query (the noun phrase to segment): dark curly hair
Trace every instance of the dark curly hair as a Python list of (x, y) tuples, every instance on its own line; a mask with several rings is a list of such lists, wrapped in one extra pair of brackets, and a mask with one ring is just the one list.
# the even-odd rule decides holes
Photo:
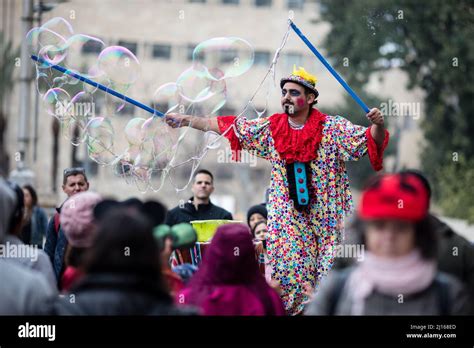
[(317, 90), (316, 92), (306, 87), (304, 87), (306, 97), (309, 94), (313, 94), (315, 95), (315, 99), (313, 103), (310, 105), (311, 107), (315, 106), (318, 102), (317, 97), (318, 99), (319, 93)]

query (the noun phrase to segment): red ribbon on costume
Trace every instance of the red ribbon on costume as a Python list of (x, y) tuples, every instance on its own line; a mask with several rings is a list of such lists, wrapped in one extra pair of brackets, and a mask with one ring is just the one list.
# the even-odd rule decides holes
[(322, 137), (322, 133), (324, 125), (327, 116), (316, 109), (313, 109), (307, 120), (304, 127), (299, 130), (292, 129), (289, 123), (287, 114), (275, 114), (269, 117), (271, 133), (277, 150), (281, 158), (288, 164), (296, 162), (300, 162), (304, 163), (316, 159), (317, 153)]
[(218, 126), (221, 134), (225, 134), (225, 136), (229, 141), (231, 147), (232, 155), (232, 160), (236, 161), (240, 161), (240, 156), (242, 149), (242, 147), (239, 139), (235, 133), (234, 129), (228, 130), (230, 127), (234, 127), (235, 119), (236, 121), (236, 116), (217, 116)]
[[(269, 117), (270, 125), (270, 130), (277, 150), (281, 158), (285, 160), (287, 164), (298, 162), (308, 162), (316, 159), (318, 149), (322, 139), (322, 133), (325, 121), (327, 116), (316, 109), (312, 109), (312, 111), (306, 122), (305, 126), (299, 130), (292, 129), (289, 123), (287, 114), (275, 114)], [(240, 161), (240, 155), (242, 148), (240, 141), (233, 129), (228, 131), (229, 127), (233, 127), (237, 116), (219, 116), (217, 119), (219, 128), (221, 133), (227, 132), (224, 136), (229, 140), (232, 152), (232, 159), (236, 161)], [(383, 167), (383, 154), (389, 140), (389, 132), (385, 129), (385, 138), (382, 145), (378, 146), (372, 136), (369, 127), (366, 131), (367, 145), (369, 158), (372, 166), (375, 171), (380, 171)]]
[(379, 147), (374, 140), (370, 131), (372, 127), (368, 127), (366, 131), (367, 145), (370, 162), (372, 166), (375, 171), (380, 171), (383, 167), (383, 155), (384, 151), (387, 146), (389, 139), (389, 133), (385, 128), (385, 137), (382, 145)]

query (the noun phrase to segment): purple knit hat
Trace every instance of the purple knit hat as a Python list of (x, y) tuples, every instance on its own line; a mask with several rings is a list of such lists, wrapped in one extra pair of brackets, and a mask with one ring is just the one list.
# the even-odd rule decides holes
[(95, 229), (93, 225), (93, 209), (97, 203), (101, 201), (102, 199), (98, 193), (88, 191), (79, 193), (69, 198), (63, 205), (61, 209), (60, 219), (61, 227), (69, 243), (72, 247), (83, 248), (91, 247), (95, 235), (94, 233)]

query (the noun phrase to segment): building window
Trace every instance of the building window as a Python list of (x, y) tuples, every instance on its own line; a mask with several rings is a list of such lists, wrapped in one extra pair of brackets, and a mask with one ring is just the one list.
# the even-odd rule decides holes
[(299, 53), (291, 52), (293, 53), (287, 53), (285, 56), (285, 63), (286, 67), (293, 67), (295, 64), (297, 67), (302, 64), (302, 55)]
[(168, 112), (169, 110), (173, 108), (172, 112), (178, 112), (182, 113), (183, 112), (179, 109), (180, 105), (170, 100), (155, 100), (157, 101), (152, 101), (149, 106), (155, 110), (164, 113)]
[(231, 49), (227, 50), (225, 50), (221, 52), (220, 57), (220, 62), (223, 63), (230, 63), (234, 62), (235, 59), (238, 58), (238, 54), (237, 50)]
[(262, 65), (266, 66), (269, 65), (270, 61), (270, 52), (266, 51), (255, 51), (254, 56), (254, 64), (257, 65)]
[(225, 115), (223, 116), (230, 115), (235, 115), (235, 109), (229, 106), (225, 105), (218, 111), (219, 115)]
[(118, 43), (118, 45), (126, 48), (130, 51), (135, 55), (137, 55), (137, 43), (136, 43), (125, 41), (120, 40)]
[(250, 178), (252, 182), (258, 182), (264, 178), (266, 177), (266, 169), (264, 168), (252, 168), (252, 169), (250, 172)]
[(88, 157), (87, 157), (82, 166), (85, 168), (86, 168), (86, 175), (93, 176), (97, 176), (99, 170), (99, 166), (97, 162), (93, 161)]
[(239, 0), (222, 0), (223, 5), (224, 4), (228, 4), (237, 5), (239, 4)]
[(255, 6), (258, 7), (270, 7), (272, 4), (272, 0), (255, 0)]
[(126, 101), (122, 109), (118, 112), (120, 116), (121, 115), (132, 116), (134, 115), (135, 107), (131, 104), (127, 102)]
[(105, 48), (104, 45), (97, 41), (93, 40), (88, 40), (82, 47), (82, 54), (97, 54), (99, 53)]
[(85, 169), (86, 175), (88, 178), (97, 176), (99, 168), (99, 167), (98, 163), (92, 160), (88, 157), (84, 160), (78, 160), (77, 158), (73, 159), (72, 163), (72, 167), (81, 167)]
[[(97, 163), (91, 160), (87, 152), (82, 159), (79, 152), (77, 151), (83, 147), (72, 146), (72, 150), (71, 167), (81, 167), (85, 169), (86, 174), (89, 178), (93, 176), (97, 176), (99, 167)], [(79, 129), (75, 127), (74, 132), (74, 137), (79, 136)]]
[(92, 117), (101, 117), (99, 116), (102, 110), (102, 105), (97, 102), (97, 100), (94, 100), (93, 112)]
[[(186, 50), (187, 48), (187, 53), (186, 53), (188, 62), (193, 60), (193, 53), (197, 45), (195, 44), (188, 44)], [(196, 58), (198, 61), (203, 62), (204, 62), (205, 57), (203, 52), (201, 50), (201, 52)]]
[(260, 106), (262, 107), (248, 108), (244, 111), (243, 116), (250, 120), (252, 119), (256, 119), (260, 117), (260, 118), (264, 118), (268, 116), (268, 110), (264, 110), (264, 106)]
[(102, 115), (102, 111), (104, 111), (106, 105), (105, 104), (106, 102), (104, 94), (100, 93), (96, 93), (95, 95), (94, 93), (94, 102), (93, 109), (94, 115), (93, 113), (92, 117), (99, 117)]
[(154, 44), (152, 50), (152, 56), (153, 58), (157, 58), (169, 60), (171, 57), (171, 45), (163, 44)]
[(188, 61), (192, 61), (193, 59), (193, 54), (194, 48), (197, 46), (194, 44), (188, 44), (187, 49), (187, 59)]
[(304, 6), (304, 0), (286, 0), (287, 4), (287, 8), (290, 9), (302, 10)]
[(216, 167), (215, 172), (215, 176), (220, 180), (229, 180), (233, 178), (234, 168), (233, 168), (230, 166), (226, 165), (222, 166), (223, 165)]

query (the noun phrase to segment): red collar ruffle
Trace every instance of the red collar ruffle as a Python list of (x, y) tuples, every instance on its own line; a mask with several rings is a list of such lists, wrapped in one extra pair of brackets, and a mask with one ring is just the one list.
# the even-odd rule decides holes
[(275, 144), (275, 147), (281, 157), (288, 164), (296, 162), (308, 162), (316, 158), (319, 145), (322, 139), (322, 133), (324, 125), (327, 116), (316, 109), (313, 109), (304, 126), (301, 130), (295, 130), (290, 127), (287, 114), (275, 114), (269, 117), (271, 134)]

